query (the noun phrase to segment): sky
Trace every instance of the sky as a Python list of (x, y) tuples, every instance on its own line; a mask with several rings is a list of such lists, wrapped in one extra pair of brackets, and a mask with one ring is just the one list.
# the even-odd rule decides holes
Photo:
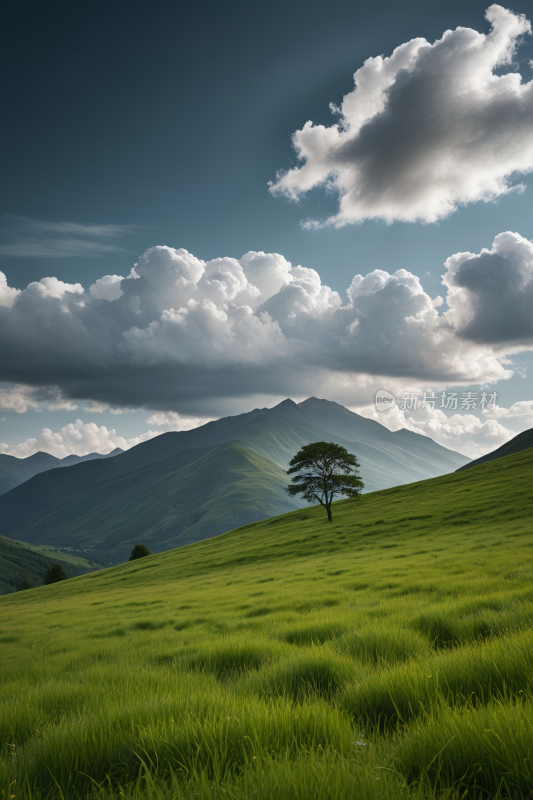
[[(228, 3), (42, 2), (7, 1), (2, 29), (2, 181), (0, 189), (0, 452), (23, 458), (41, 449), (59, 457), (128, 447), (166, 431), (188, 429), (214, 418), (314, 395), (340, 403), (395, 430), (405, 426), (474, 458), (491, 450), (533, 425), (533, 51), (528, 2), (492, 6), (485, 2), (312, 2)], [(385, 408), (374, 400), (379, 389), (395, 398)]]

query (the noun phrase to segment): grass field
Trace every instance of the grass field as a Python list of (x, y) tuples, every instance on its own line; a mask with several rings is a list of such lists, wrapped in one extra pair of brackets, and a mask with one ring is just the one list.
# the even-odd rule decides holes
[(64, 582), (0, 598), (0, 791), (5, 800), (31, 798), (200, 798), (334, 799), (349, 798), (528, 798), (533, 792), (533, 453), (533, 449), (461, 472), (336, 503), (330, 525), (322, 508), (308, 508), (239, 529), (216, 538)]

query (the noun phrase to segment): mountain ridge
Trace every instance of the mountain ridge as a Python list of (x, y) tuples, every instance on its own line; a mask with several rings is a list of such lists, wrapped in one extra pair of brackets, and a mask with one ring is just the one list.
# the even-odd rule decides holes
[(492, 460), (504, 457), (520, 452), (533, 446), (533, 427), (518, 434), (512, 439), (505, 443), (495, 450), (474, 460), (469, 463), (458, 468), (458, 471), (485, 463)]
[(64, 468), (75, 464), (93, 460), (110, 458), (124, 452), (121, 448), (116, 448), (108, 454), (92, 453), (81, 456), (73, 454), (60, 459), (48, 453), (40, 451), (25, 458), (21, 458), (5, 454), (0, 454), (0, 496), (10, 490), (32, 478), (35, 474), (40, 474), (51, 469)]
[[(421, 436), (410, 434), (406, 441), (375, 421), (360, 416), (331, 401), (310, 398), (299, 405), (288, 399), (271, 409), (259, 409), (234, 417), (223, 418), (189, 431), (164, 433), (112, 458), (88, 461), (42, 472), (0, 497), (0, 515), (6, 535), (26, 541), (54, 543), (63, 546), (111, 547), (123, 558), (132, 537), (145, 539), (150, 549), (163, 549), (225, 532), (246, 520), (254, 522), (304, 504), (291, 505), (285, 490), (288, 480), (285, 472), (291, 459), (302, 446), (313, 441), (333, 441), (358, 456), (366, 493), (455, 471), (467, 458)], [(111, 530), (120, 531), (119, 541)], [(252, 510), (246, 518), (246, 507)]]

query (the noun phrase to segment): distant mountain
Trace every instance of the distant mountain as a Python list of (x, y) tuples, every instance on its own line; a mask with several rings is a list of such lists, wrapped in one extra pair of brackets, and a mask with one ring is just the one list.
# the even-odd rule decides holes
[(28, 507), (28, 494), (25, 484), (9, 494), (13, 496), (9, 518), (4, 518), (5, 528), (13, 533), (14, 525), (32, 542), (60, 543), (72, 547), (97, 547), (112, 552), (115, 559), (126, 560), (134, 544), (142, 542), (154, 552), (200, 540), (267, 517), (296, 509), (304, 504), (289, 498), (285, 490), (288, 480), (283, 470), (257, 453), (229, 442), (177, 454), (120, 476), (96, 482), (87, 491), (80, 491), (48, 506), (48, 513), (41, 513), (52, 473), (44, 473), (37, 485), (43, 496), (35, 491), (33, 507)]
[(122, 449), (117, 447), (114, 450), (107, 454), (102, 454), (94, 452), (84, 456), (70, 455), (59, 460), (61, 467), (72, 466), (73, 464), (100, 459), (104, 459), (111, 458), (124, 452)]
[(106, 459), (124, 452), (121, 448), (117, 448), (110, 453), (104, 455), (97, 453), (91, 453), (84, 456), (70, 455), (61, 460), (45, 452), (38, 452), (26, 458), (19, 458), (0, 453), (0, 495), (1, 495), (30, 479), (35, 475), (51, 469), (69, 466), (79, 463), (96, 459)]
[(509, 441), (495, 450), (458, 468), (457, 471), (478, 465), (492, 460), (511, 455), (526, 449), (533, 447), (533, 428), (525, 431), (519, 434)]
[(39, 474), (0, 497), (0, 517), (5, 535), (31, 542), (46, 542), (64, 546), (104, 547), (123, 557), (134, 542), (141, 541), (154, 550), (163, 550), (210, 536), (299, 507), (285, 492), (288, 462), (303, 445), (319, 440), (334, 441), (358, 456), (366, 492), (451, 473), (468, 461), (466, 457), (445, 448), (426, 437), (404, 430), (393, 433), (375, 421), (366, 419), (333, 402), (311, 398), (299, 404), (287, 399), (272, 409), (258, 409), (243, 415), (216, 420), (191, 431), (165, 433), (110, 459), (87, 461), (62, 469), (52, 469)]

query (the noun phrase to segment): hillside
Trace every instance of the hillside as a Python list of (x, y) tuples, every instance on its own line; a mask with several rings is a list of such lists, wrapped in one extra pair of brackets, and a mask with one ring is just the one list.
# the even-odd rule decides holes
[[(290, 501), (284, 490), (287, 480), (284, 474), (293, 455), (304, 445), (317, 440), (333, 440), (358, 456), (366, 492), (453, 471), (468, 459), (422, 436), (407, 431), (392, 433), (376, 422), (364, 418), (335, 403), (312, 398), (298, 405), (288, 399), (272, 409), (258, 409), (247, 414), (221, 419), (190, 431), (165, 433), (113, 458), (82, 463), (70, 467), (43, 472), (0, 498), (0, 513), (6, 535), (26, 541), (81, 547), (107, 546), (119, 561), (139, 538), (156, 551), (216, 535), (247, 521), (254, 521), (295, 508), (299, 503)], [(234, 469), (235, 448), (246, 451), (247, 469)]]
[(495, 450), (470, 462), (460, 467), (458, 471), (496, 459), (520, 452), (523, 450), (533, 447), (533, 428), (520, 433), (508, 442)]
[(61, 459), (44, 452), (38, 452), (26, 458), (19, 458), (0, 453), (0, 496), (36, 475), (49, 470), (98, 459), (106, 459), (117, 455), (123, 452), (121, 448), (117, 448), (108, 454), (91, 453), (84, 456), (70, 455)]
[(533, 448), (468, 470), (335, 503), (331, 525), (320, 507), (305, 508), (181, 548), (54, 585), (0, 598), (0, 705), (0, 739), (16, 749), (16, 760), (7, 748), (0, 753), (0, 777), (17, 782), (17, 799), (40, 795), (67, 800), (94, 795), (109, 800), (119, 791), (124, 798), (280, 798), (412, 800), (464, 797), (523, 800), (533, 783), (530, 755), (533, 749), (531, 651), (533, 647), (533, 497), (530, 490), (533, 467)]
[(85, 559), (54, 551), (53, 548), (39, 547), (34, 547), (25, 543), (12, 540), (0, 534), (0, 594), (15, 592), (24, 577), (35, 586), (40, 586), (45, 572), (55, 563), (60, 564), (70, 578), (92, 572), (100, 568), (98, 565)]
[(11, 516), (5, 516), (3, 526), (6, 531), (29, 541), (76, 547), (98, 547), (107, 551), (116, 562), (126, 560), (134, 544), (141, 541), (155, 552), (219, 534), (235, 527), (299, 507), (301, 503), (293, 500), (286, 494), (287, 476), (281, 468), (261, 456), (234, 443), (225, 443), (179, 454), (115, 478), (93, 484), (88, 491), (76, 493), (62, 502), (59, 509), (43, 515), (40, 510), (50, 495), (47, 480), (53, 473), (42, 474), (40, 484), (46, 497), (37, 498), (37, 512), (28, 504), (24, 486), (12, 493), (15, 499), (20, 495), (19, 503), (13, 503)]

